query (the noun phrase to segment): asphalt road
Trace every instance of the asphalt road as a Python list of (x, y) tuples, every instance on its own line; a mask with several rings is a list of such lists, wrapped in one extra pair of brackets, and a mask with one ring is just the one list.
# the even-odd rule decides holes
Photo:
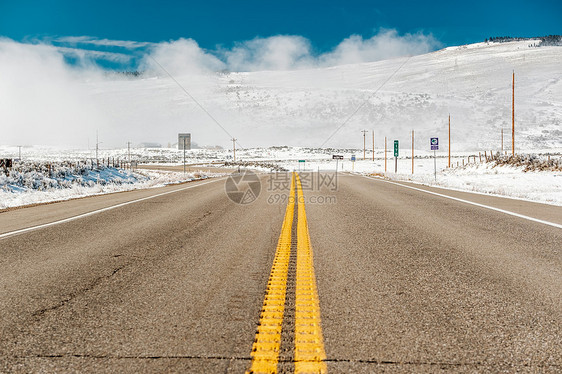
[[(253, 345), (286, 211), (286, 202), (276, 195), (288, 195), (288, 189), (272, 190), (267, 176), (261, 176), (262, 192), (255, 202), (245, 205), (234, 204), (225, 194), (224, 179), (81, 199), (0, 213), (0, 235), (133, 201), (142, 200), (65, 222), (0, 238), (0, 372), (155, 372), (242, 373), (251, 367)], [(508, 372), (561, 372), (562, 364), (562, 229), (557, 227), (378, 180), (340, 174), (336, 190), (303, 188), (321, 319), (321, 328), (328, 372)], [(554, 223), (562, 224), (562, 208), (485, 196), (422, 188)], [(291, 372), (295, 369), (292, 338), (294, 327), (297, 260), (293, 250), (289, 263), (279, 371)], [(293, 247), (296, 233), (298, 207), (294, 212)]]

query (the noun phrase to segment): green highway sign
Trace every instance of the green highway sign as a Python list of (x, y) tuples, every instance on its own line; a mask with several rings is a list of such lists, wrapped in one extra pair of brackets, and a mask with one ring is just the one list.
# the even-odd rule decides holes
[(304, 160), (298, 160), (299, 162), (304, 163), (306, 161)]
[(400, 141), (396, 140), (394, 142), (394, 157), (398, 157), (399, 155), (399, 142)]

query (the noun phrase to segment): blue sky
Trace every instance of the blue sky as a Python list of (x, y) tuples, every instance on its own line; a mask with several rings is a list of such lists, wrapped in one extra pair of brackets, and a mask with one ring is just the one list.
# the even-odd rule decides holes
[[(306, 38), (310, 43), (312, 52), (320, 54), (333, 49), (343, 40), (351, 35), (359, 35), (366, 39), (385, 29), (395, 29), (399, 35), (420, 33), (432, 36), (444, 46), (465, 44), (482, 41), (489, 36), (537, 36), (562, 33), (562, 1), (447, 1), (328, 1), (266, 1), (262, 0), (230, 1), (154, 1), (60, 0), (56, 1), (0, 0), (0, 35), (19, 41), (52, 40), (69, 36), (88, 36), (100, 39), (125, 40), (156, 43), (184, 38), (194, 39), (205, 50), (229, 49), (238, 42), (278, 35), (296, 35)], [(94, 48), (90, 45), (82, 48)]]

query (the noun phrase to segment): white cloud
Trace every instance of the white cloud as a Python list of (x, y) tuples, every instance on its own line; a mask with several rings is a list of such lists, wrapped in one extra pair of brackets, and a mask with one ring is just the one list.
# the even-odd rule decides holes
[(56, 47), (57, 51), (58, 51), (67, 56), (74, 57), (80, 60), (82, 65), (91, 63), (91, 60), (98, 59), (115, 62), (122, 63), (126, 63), (131, 62), (132, 56), (126, 54), (120, 53), (102, 51), (82, 49), (77, 48), (61, 47)]
[(377, 61), (402, 56), (413, 55), (417, 55), (430, 52), (442, 46), (431, 34), (427, 35), (421, 33), (400, 35), (396, 30), (381, 30), (378, 34), (368, 39), (364, 39), (358, 35), (353, 35), (345, 39), (335, 48), (331, 51), (320, 56), (318, 60), (321, 65), (329, 66)]
[(230, 50), (223, 52), (226, 59), (226, 63), (229, 69), (233, 71), (281, 70), (288, 70), (311, 65), (313, 61), (311, 54), (311, 48), (310, 41), (301, 36), (281, 35), (267, 38), (258, 38), (240, 43), (238, 43)]
[(331, 51), (318, 55), (313, 55), (310, 41), (304, 37), (291, 35), (283, 35), (264, 38), (257, 38), (237, 44), (231, 49), (221, 51), (229, 70), (234, 71), (285, 70), (308, 68), (318, 66), (324, 67), (329, 66), (377, 61), (397, 57), (427, 53), (441, 47), (441, 43), (430, 34), (428, 35), (422, 33), (399, 35), (396, 30), (380, 30), (380, 32), (369, 39), (365, 39), (358, 35), (353, 35), (345, 39)]
[(119, 47), (131, 50), (136, 49), (144, 48), (149, 46), (154, 43), (147, 42), (129, 41), (121, 40), (99, 39), (94, 37), (86, 36), (68, 36), (66, 37), (61, 37), (53, 40), (58, 43), (75, 45), (82, 44), (93, 45), (97, 46), (110, 47)]
[(186, 75), (184, 74), (194, 75), (223, 70), (226, 65), (216, 57), (202, 49), (193, 39), (182, 39), (175, 41), (158, 43), (152, 46), (147, 55), (142, 62), (142, 67), (151, 69), (158, 72), (162, 69), (153, 61), (155, 60), (172, 75)]
[(101, 71), (84, 67), (72, 69), (65, 63), (63, 55), (54, 46), (23, 44), (7, 39), (0, 39), (0, 74), (2, 81), (0, 88), (0, 123), (2, 127), (2, 142), (16, 144), (75, 144), (78, 138), (86, 137), (84, 129), (90, 129), (105, 121), (105, 114), (89, 101), (85, 81), (92, 79), (101, 79)]
[(314, 54), (310, 41), (302, 36), (292, 35), (280, 35), (264, 38), (258, 38), (237, 43), (230, 49), (220, 49), (213, 51), (202, 49), (194, 39), (179, 39), (174, 41), (155, 43), (102, 39), (86, 36), (62, 37), (54, 40), (66, 54), (74, 53), (75, 55), (126, 63), (132, 59), (123, 53), (117, 53), (113, 50), (97, 51), (75, 48), (79, 45), (88, 45), (103, 48), (118, 47), (146, 55), (141, 62), (140, 69), (160, 70), (153, 60), (157, 61), (172, 74), (198, 74), (226, 69), (236, 71), (286, 70), (369, 62), (403, 56), (423, 54), (441, 47), (441, 43), (430, 34), (417, 33), (400, 35), (395, 29), (382, 29), (368, 40), (359, 35), (352, 35), (345, 39), (330, 51), (320, 54)]

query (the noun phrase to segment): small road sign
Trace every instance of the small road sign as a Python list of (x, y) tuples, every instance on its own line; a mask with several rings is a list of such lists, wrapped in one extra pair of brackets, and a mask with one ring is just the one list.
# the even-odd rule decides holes
[(356, 160), (356, 156), (354, 155), (351, 156), (351, 161), (355, 162)]
[(439, 143), (438, 138), (430, 138), (431, 151), (432, 150), (438, 150), (439, 148)]
[(399, 155), (399, 142), (398, 140), (394, 140), (394, 157), (398, 157)]
[(303, 163), (307, 160), (299, 160), (298, 159), (299, 163)]
[(338, 160), (343, 160), (344, 158), (344, 156), (342, 155), (333, 155), (332, 158)]
[(437, 137), (433, 138), (430, 138), (430, 142), (431, 148), (434, 152), (434, 178), (436, 181), (436, 150), (440, 149), (439, 148), (439, 142)]

